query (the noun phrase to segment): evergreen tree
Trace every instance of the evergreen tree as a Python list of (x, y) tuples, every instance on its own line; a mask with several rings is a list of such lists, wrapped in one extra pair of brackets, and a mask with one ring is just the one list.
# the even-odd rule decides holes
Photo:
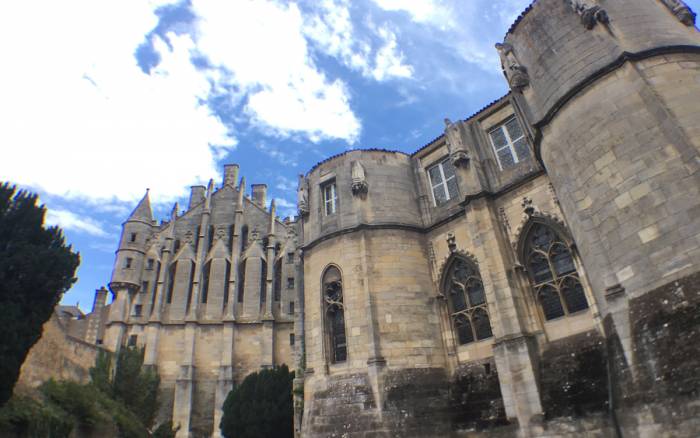
[(66, 246), (61, 229), (57, 227), (44, 228), (45, 206), (37, 206), (37, 195), (21, 190), (17, 191), (16, 187), (3, 182), (0, 186), (0, 320), (3, 326), (0, 335), (0, 407), (8, 400), (18, 377), (20, 368), (28, 352), (41, 335), (42, 326), (49, 318), (62, 295), (76, 280), (74, 275), (79, 263), (79, 255), (73, 252), (70, 245)]
[(288, 438), (293, 436), (292, 382), (295, 374), (289, 371), (285, 364), (281, 367), (263, 370), (249, 375), (245, 378), (241, 385), (235, 388), (228, 394), (223, 407), (223, 415), (220, 426), (223, 435), (228, 438)]

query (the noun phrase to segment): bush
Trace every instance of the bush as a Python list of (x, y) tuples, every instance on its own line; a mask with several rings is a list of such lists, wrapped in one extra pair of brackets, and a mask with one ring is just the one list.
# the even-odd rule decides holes
[(72, 430), (74, 425), (73, 420), (66, 412), (52, 404), (43, 404), (29, 397), (13, 396), (0, 411), (0, 431), (22, 437), (36, 437), (67, 438)]
[[(143, 350), (126, 348), (121, 350), (116, 363), (115, 377), (111, 378), (111, 359), (107, 352), (99, 354), (94, 367), (90, 369), (92, 383), (82, 384), (71, 381), (59, 381), (49, 380), (40, 387), (43, 402), (28, 398), (14, 397), (0, 411), (0, 432), (12, 432), (19, 437), (56, 438), (67, 438), (73, 429), (80, 427), (93, 431), (117, 430), (121, 438), (146, 438), (151, 436), (148, 430), (157, 410), (156, 396), (159, 383), (158, 373), (151, 369), (142, 369)], [(160, 426), (153, 435), (162, 438), (173, 438), (172, 424)]]
[(223, 407), (223, 415), (220, 426), (223, 435), (228, 438), (287, 438), (293, 436), (292, 382), (295, 374), (289, 370), (285, 364), (280, 367), (264, 370), (249, 375), (245, 378), (241, 385), (235, 388), (228, 394)]

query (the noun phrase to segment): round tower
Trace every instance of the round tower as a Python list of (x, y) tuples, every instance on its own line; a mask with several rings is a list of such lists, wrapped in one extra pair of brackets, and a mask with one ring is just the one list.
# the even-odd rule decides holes
[(122, 232), (109, 287), (113, 294), (114, 300), (110, 307), (105, 338), (105, 345), (109, 348), (116, 351), (123, 341), (125, 326), (131, 307), (131, 300), (133, 296), (141, 287), (141, 278), (145, 261), (146, 241), (151, 234), (154, 225), (148, 190), (144, 196), (122, 227)]
[(545, 167), (575, 239), (603, 317), (606, 334), (616, 347), (622, 373), (635, 379), (649, 379), (660, 392), (663, 379), (642, 368), (651, 362), (687, 363), (698, 359), (678, 356), (678, 349), (666, 348), (684, 331), (698, 329), (675, 320), (680, 331), (656, 342), (644, 341), (654, 324), (676, 319), (679, 303), (697, 303), (697, 279), (700, 268), (700, 106), (700, 35), (694, 25), (694, 14), (679, 0), (538, 0), (516, 22), (498, 47), (507, 79), (536, 131), (536, 153)]
[[(442, 392), (446, 384), (444, 351), (441, 342), (439, 325), (431, 296), (432, 284), (416, 192), (414, 168), (411, 157), (399, 152), (358, 150), (339, 155), (317, 165), (300, 183), (300, 203), (308, 213), (302, 210), (304, 237), (304, 277), (306, 352), (305, 407), (303, 435), (311, 437), (387, 428), (391, 430), (401, 428), (410, 436), (425, 424), (419, 424), (421, 415), (403, 415), (418, 408), (432, 412), (431, 426), (446, 424), (441, 398), (436, 396), (434, 406), (425, 406), (426, 394)], [(359, 412), (347, 409), (348, 405), (366, 407)], [(413, 383), (421, 380), (420, 388)]]

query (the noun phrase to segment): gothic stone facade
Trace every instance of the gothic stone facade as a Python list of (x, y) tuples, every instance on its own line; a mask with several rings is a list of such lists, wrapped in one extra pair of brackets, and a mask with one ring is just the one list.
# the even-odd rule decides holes
[(355, 150), (327, 159), (299, 178), (299, 218), (281, 221), (265, 207), (265, 186), (253, 185), (252, 199), (244, 195), (245, 183), (236, 184), (238, 167), (226, 166), (222, 187), (193, 187), (188, 210), (158, 224), (152, 219), (147, 196), (125, 223), (110, 287), (115, 299), (108, 307), (102, 291), (85, 338), (113, 350), (132, 343), (146, 347), (146, 363), (158, 367), (163, 380), (163, 415), (181, 426), (179, 436), (217, 436), (222, 401), (232, 385), (257, 368), (287, 363), (295, 369), (295, 433), (305, 437), (594, 436), (692, 436), (700, 428), (697, 336), (700, 310), (700, 43), (692, 12), (678, 0), (538, 0), (524, 12), (497, 47), (511, 92), (467, 119), (445, 124), (445, 133), (412, 154), (379, 150)]

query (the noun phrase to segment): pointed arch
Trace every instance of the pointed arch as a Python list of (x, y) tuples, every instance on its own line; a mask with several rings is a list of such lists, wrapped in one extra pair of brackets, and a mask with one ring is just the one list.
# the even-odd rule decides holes
[(456, 339), (459, 345), (464, 345), (476, 341), (487, 339), (493, 336), (488, 309), (486, 296), (482, 280), (476, 259), (462, 252), (455, 252), (447, 260), (443, 266), (441, 282), (441, 291), (446, 298)]
[(574, 259), (575, 244), (564, 224), (548, 216), (540, 215), (533, 215), (521, 228), (517, 245), (517, 254), (528, 275), (528, 279), (545, 320), (551, 320), (567, 316), (574, 313), (588, 309), (589, 306)]
[(347, 361), (347, 344), (345, 322), (345, 309), (343, 295), (343, 289), (342, 274), (338, 265), (330, 264), (324, 270), (321, 279), (321, 295), (324, 319), (324, 331), (325, 343), (329, 358), (331, 363), (338, 363)]

